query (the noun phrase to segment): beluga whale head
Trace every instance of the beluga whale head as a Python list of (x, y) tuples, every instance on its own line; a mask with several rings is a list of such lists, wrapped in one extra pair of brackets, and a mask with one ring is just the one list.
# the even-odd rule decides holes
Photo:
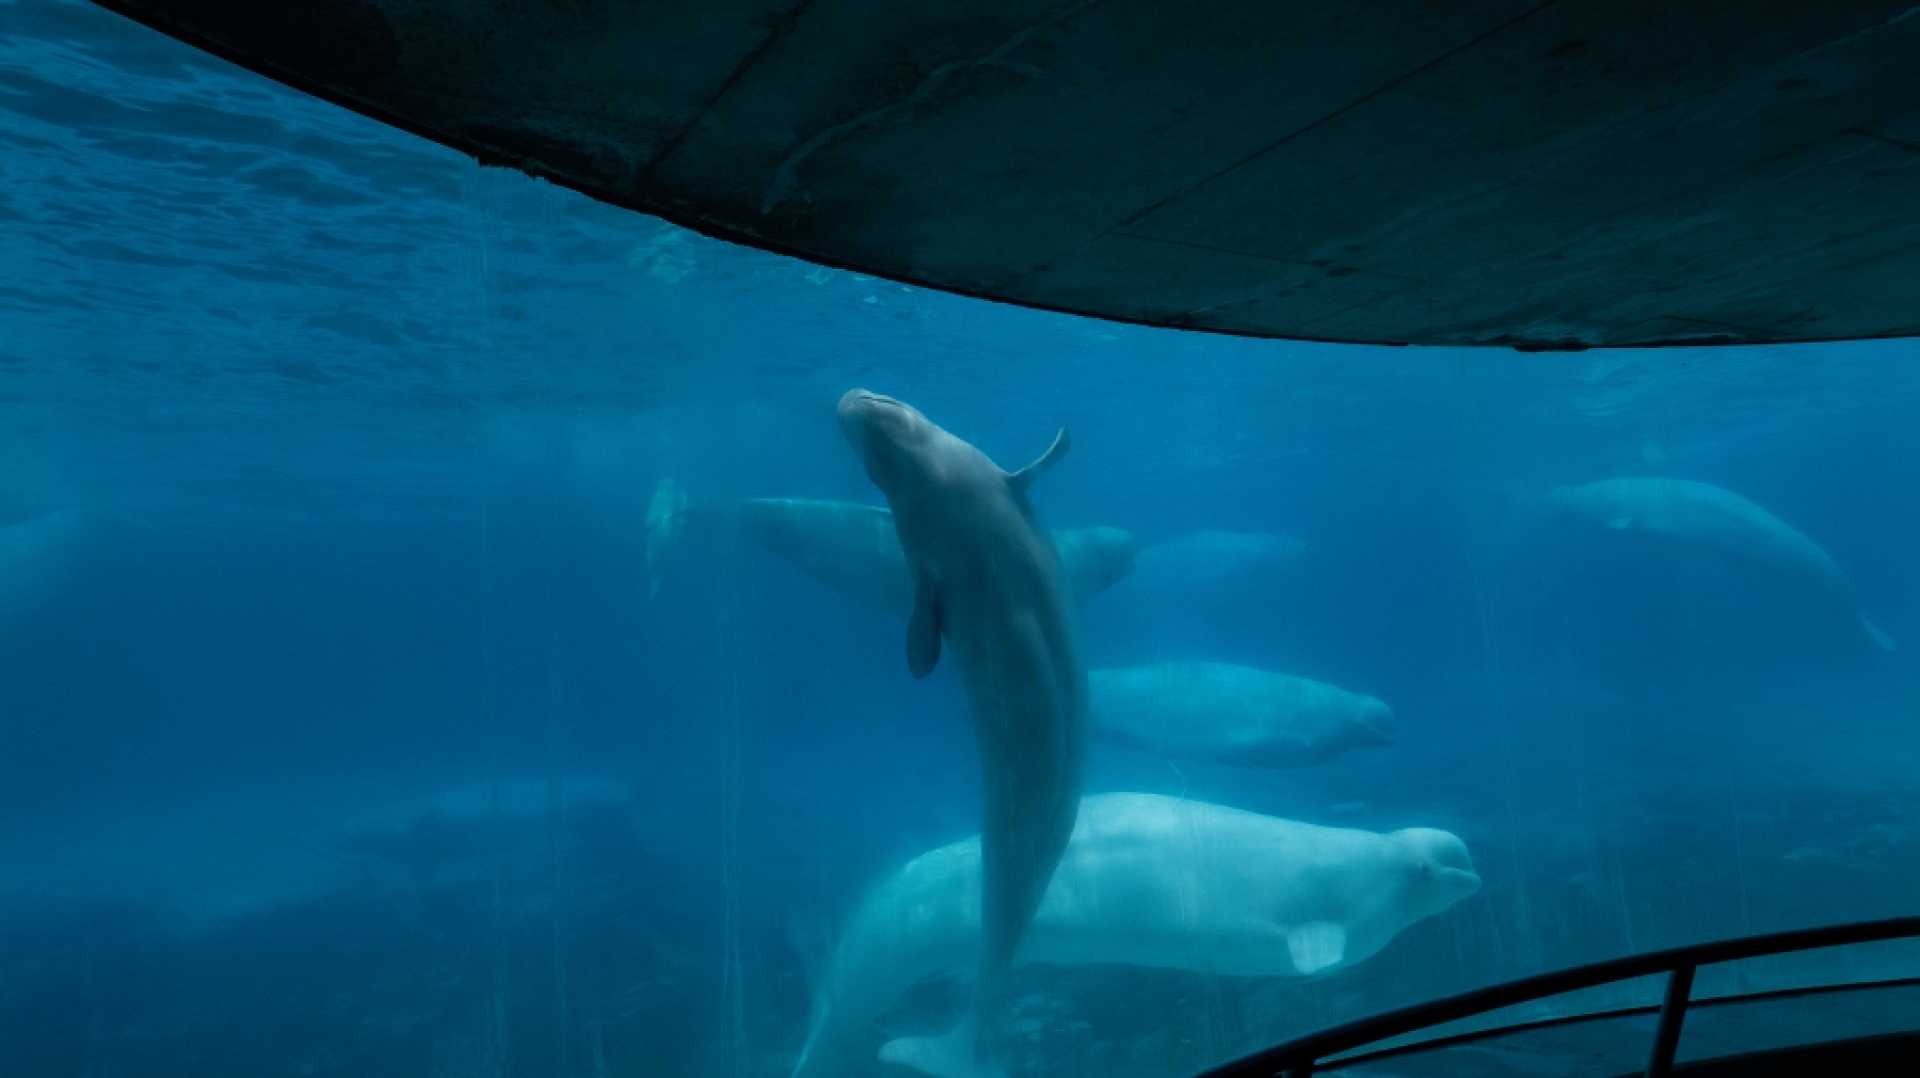
[(1644, 523), (1636, 514), (1633, 495), (1640, 480), (1608, 480), (1578, 485), (1557, 485), (1544, 496), (1543, 503), (1549, 519), (1591, 527), (1601, 527), (1614, 532), (1645, 532)]
[(1481, 886), (1481, 881), (1463, 841), (1451, 832), (1439, 829), (1415, 827), (1392, 832), (1391, 837), (1401, 844), (1407, 854), (1401, 884), (1405, 889), (1402, 901), (1421, 916), (1431, 915), (1446, 909), (1477, 892)]
[(1054, 532), (1053, 538), (1071, 578), (1070, 582), (1076, 594), (1086, 596), (1104, 591), (1134, 571), (1139, 545), (1132, 532), (1108, 525)]
[(1370, 696), (1361, 697), (1354, 716), (1353, 733), (1355, 744), (1378, 747), (1393, 744), (1397, 738), (1399, 726), (1391, 707), (1383, 701)]
[(861, 388), (853, 388), (844, 393), (837, 404), (837, 417), (843, 433), (861, 460), (870, 478), (885, 493), (892, 494), (899, 479), (940, 431), (914, 407), (896, 399)]

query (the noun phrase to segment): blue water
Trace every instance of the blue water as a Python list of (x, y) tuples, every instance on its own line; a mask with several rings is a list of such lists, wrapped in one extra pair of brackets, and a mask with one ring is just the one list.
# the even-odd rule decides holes
[[(775, 496), (879, 500), (833, 422), (838, 393), (857, 383), (900, 396), (1012, 468), (1069, 426), (1075, 447), (1033, 494), (1048, 524), (1121, 526), (1150, 546), (1205, 528), (1293, 536), (1299, 558), (1240, 571), (1124, 580), (1080, 610), (1081, 650), (1096, 668), (1195, 657), (1297, 673), (1380, 696), (1400, 718), (1395, 745), (1277, 772), (1095, 748), (1088, 790), (1160, 792), (1345, 828), (1447, 827), (1468, 843), (1484, 887), (1349, 970), (1303, 982), (1105, 966), (1023, 970), (1016, 1058), (1059, 1074), (1178, 1075), (1312, 1028), (1434, 995), (1633, 949), (1914, 911), (1920, 888), (1920, 423), (1920, 347), (1910, 343), (1557, 355), (1311, 346), (1145, 330), (959, 299), (722, 245), (463, 158), (247, 75), (79, 2), (0, 2), (0, 955), (0, 1073), (7, 1075), (785, 1075), (807, 1033), (810, 967), (870, 885), (910, 857), (978, 830), (978, 774), (957, 677), (908, 678), (899, 622), (856, 606), (740, 536), (690, 551), (651, 595), (644, 555), (648, 499), (664, 478), (705, 499)], [(1699, 552), (1557, 527), (1538, 510), (1547, 489), (1625, 473), (1700, 478), (1740, 492), (1822, 544), (1902, 651), (1875, 653), (1832, 607), (1775, 574)], [(937, 1025), (956, 997), (936, 985), (900, 1001), (895, 1027)], [(1895, 951), (1813, 976), (1914, 970), (1913, 951)]]

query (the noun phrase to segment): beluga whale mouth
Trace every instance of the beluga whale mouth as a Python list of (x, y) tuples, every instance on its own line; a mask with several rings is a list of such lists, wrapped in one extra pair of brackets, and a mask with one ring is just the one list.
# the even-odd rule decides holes
[(1462, 897), (1472, 895), (1482, 888), (1482, 880), (1478, 873), (1470, 868), (1461, 868), (1449, 866), (1440, 866), (1435, 869), (1436, 878), (1450, 886)]
[(878, 406), (900, 408), (905, 406), (897, 399), (862, 388), (853, 388), (843, 394), (837, 406), (837, 413), (843, 422), (852, 414), (857, 414), (863, 407)]
[(858, 445), (864, 436), (863, 426), (871, 419), (875, 409), (889, 405), (898, 406), (899, 402), (863, 388), (854, 388), (845, 392), (839, 400), (836, 409), (836, 416), (846, 435)]

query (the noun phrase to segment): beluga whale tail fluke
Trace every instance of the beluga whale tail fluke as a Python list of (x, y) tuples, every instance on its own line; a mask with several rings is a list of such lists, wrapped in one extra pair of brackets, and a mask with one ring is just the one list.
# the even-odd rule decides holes
[(977, 448), (944, 430), (906, 403), (859, 388), (842, 395), (836, 413), (844, 434), (889, 505), (915, 591), (905, 642), (908, 672), (919, 679), (937, 667), (944, 644), (953, 650), (969, 698), (972, 724), (982, 763), (981, 910), (979, 965), (970, 1020), (943, 1038), (902, 1041), (895, 1049), (950, 1075), (990, 1068), (982, 1047), (991, 1041), (1005, 974), (1066, 847), (1078, 810), (1088, 691), (1070, 615), (1069, 588), (1059, 552), (1034, 519), (1027, 495), (1034, 480), (1064, 457), (1071, 440), (1063, 427), (1045, 453), (1021, 470), (1005, 472)]

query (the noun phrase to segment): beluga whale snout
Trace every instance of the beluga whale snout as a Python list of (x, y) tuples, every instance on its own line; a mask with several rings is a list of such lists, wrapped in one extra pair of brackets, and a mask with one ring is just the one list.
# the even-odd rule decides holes
[(1398, 737), (1399, 725), (1390, 706), (1375, 698), (1366, 697), (1360, 707), (1356, 722), (1362, 732), (1358, 740), (1362, 743), (1375, 746), (1392, 745)]
[(835, 410), (842, 432), (887, 500), (913, 582), (914, 600), (906, 636), (907, 670), (917, 679), (933, 672), (944, 644), (951, 647), (966, 689), (983, 773), (979, 969), (970, 1017), (949, 1034), (903, 1045), (925, 1070), (951, 1077), (994, 1072), (981, 1047), (991, 1035), (1004, 975), (1068, 844), (1078, 808), (1088, 690), (1071, 622), (1068, 583), (1059, 551), (1033, 518), (1026, 492), (1035, 477), (1068, 451), (1064, 427), (1041, 457), (1018, 472), (1005, 472), (977, 448), (933, 423), (910, 404), (857, 387), (842, 394)]
[(875, 394), (862, 388), (854, 388), (845, 392), (838, 401), (836, 408), (836, 416), (844, 435), (864, 460), (866, 454), (867, 426), (869, 417), (878, 400)]
[(1414, 827), (1392, 832), (1389, 837), (1401, 844), (1412, 856), (1413, 874), (1402, 899), (1406, 906), (1424, 916), (1439, 912), (1481, 890), (1482, 880), (1463, 841), (1454, 833), (1434, 828)]
[(855, 387), (844, 392), (837, 405), (836, 412), (844, 430), (851, 430), (850, 424), (859, 422), (866, 411), (877, 405), (896, 402), (863, 388)]
[(909, 453), (915, 444), (924, 440), (924, 431), (932, 425), (916, 409), (896, 399), (861, 388), (854, 388), (842, 395), (836, 407), (836, 414), (843, 433), (861, 459), (871, 479), (887, 493), (892, 482), (892, 474), (904, 454)]

